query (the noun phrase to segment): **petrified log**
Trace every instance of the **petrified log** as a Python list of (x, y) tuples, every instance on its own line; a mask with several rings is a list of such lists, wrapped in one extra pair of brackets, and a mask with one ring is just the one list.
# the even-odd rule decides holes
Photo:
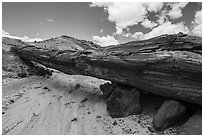
[(12, 48), (12, 51), (17, 54), (20, 58), (39, 63), (47, 67), (50, 67), (61, 71), (68, 74), (79, 74), (92, 76), (112, 81), (113, 82), (120, 83), (159, 95), (200, 105), (202, 104), (202, 41), (201, 37), (186, 35), (180, 33), (176, 35), (163, 35), (143, 41), (135, 41), (123, 44), (108, 47), (96, 50), (75, 51), (65, 50), (67, 51), (50, 50), (45, 48), (41, 48), (33, 46), (16, 46)]

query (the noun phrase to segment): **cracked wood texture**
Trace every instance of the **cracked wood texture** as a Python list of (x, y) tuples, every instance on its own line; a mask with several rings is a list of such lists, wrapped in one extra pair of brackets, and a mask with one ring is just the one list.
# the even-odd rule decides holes
[(13, 46), (12, 51), (22, 59), (28, 62), (36, 62), (48, 67), (56, 69), (67, 74), (78, 74), (91, 76), (134, 87), (143, 91), (149, 92), (172, 99), (174, 99), (199, 105), (202, 105), (202, 38), (179, 33), (174, 35), (163, 35), (146, 40), (138, 41), (134, 41), (123, 44), (110, 46), (96, 50), (89, 50), (79, 51), (67, 50), (63, 51), (57, 50), (51, 50), (28, 45), (26, 46)]

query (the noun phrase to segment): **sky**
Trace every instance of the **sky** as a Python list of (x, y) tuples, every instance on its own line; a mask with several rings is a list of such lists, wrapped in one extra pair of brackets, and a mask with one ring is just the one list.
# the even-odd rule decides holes
[(38, 2), (34, 3), (28, 2), (2, 2), (2, 36), (14, 38), (30, 42), (35, 41), (39, 41), (64, 35), (72, 36), (76, 38), (90, 40), (103, 46), (113, 45), (130, 41), (147, 39), (164, 34), (174, 34), (181, 32), (188, 34), (200, 36), (202, 35), (202, 2), (195, 3), (181, 2), (174, 3), (176, 2), (167, 3), (169, 2), (127, 2), (117, 3), (119, 2), (91, 2), (79, 2), (75, 3), (67, 2), (55, 2), (51, 3), (45, 2)]

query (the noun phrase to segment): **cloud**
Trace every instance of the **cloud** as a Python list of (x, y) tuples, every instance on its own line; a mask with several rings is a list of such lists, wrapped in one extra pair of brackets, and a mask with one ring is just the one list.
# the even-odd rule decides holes
[(163, 12), (162, 14), (158, 16), (158, 18), (157, 22), (160, 24), (162, 24), (168, 21), (169, 21), (165, 14)]
[(179, 3), (169, 3), (169, 4), (172, 9), (169, 11), (168, 15), (169, 15), (171, 19), (176, 19), (182, 17), (182, 9), (189, 3), (187, 2), (181, 2)]
[(165, 22), (165, 23), (160, 25), (157, 27), (152, 29), (152, 31), (148, 32), (150, 33), (144, 34), (142, 37), (141, 35), (141, 39), (147, 39), (158, 36), (164, 34), (176, 34), (180, 32), (187, 33), (189, 32), (188, 28), (185, 26), (183, 22), (181, 22), (176, 24), (172, 24), (172, 23), (168, 21), (169, 22)]
[[(189, 3), (185, 2), (171, 2), (167, 3), (159, 2), (144, 2), (136, 3), (138, 2), (126, 3), (111, 3), (95, 2), (90, 5), (92, 7), (99, 7), (104, 9), (104, 11), (108, 13), (108, 20), (111, 22), (115, 23), (115, 27), (116, 31), (114, 34), (121, 34), (126, 37), (129, 37), (137, 39), (147, 39), (164, 34), (175, 34), (181, 32), (185, 33), (189, 33), (189, 29), (184, 24), (184, 22), (180, 22), (175, 24), (172, 23), (170, 19), (175, 19), (179, 18), (183, 16), (182, 11), (184, 7)], [(132, 35), (128, 30), (127, 34), (123, 29), (127, 29), (131, 26), (136, 25), (141, 23), (141, 24), (144, 28), (148, 28), (151, 29), (149, 33), (144, 34), (143, 32), (136, 32)], [(149, 13), (154, 13), (156, 18), (156, 22), (152, 21), (153, 20), (148, 19)], [(108, 36), (104, 37), (96, 37), (102, 39), (106, 39)], [(195, 26), (195, 34), (197, 29), (198, 30)], [(193, 24), (196, 24), (196, 20), (195, 23)], [(196, 26), (200, 27), (199, 25)]]
[(93, 41), (102, 46), (105, 47), (105, 46), (114, 45), (118, 44), (118, 41), (112, 36), (108, 35), (106, 36), (101, 36), (103, 37), (96, 36), (92, 36)]
[(100, 33), (103, 33), (103, 29), (102, 30), (101, 28)]
[(163, 2), (149, 2), (144, 4), (147, 6), (148, 11), (152, 12), (156, 12), (155, 13), (162, 9), (163, 5)]
[(48, 23), (49, 22), (53, 22), (55, 20), (53, 19), (47, 18)]
[(100, 3), (96, 2), (91, 4), (91, 7), (100, 7), (104, 8), (105, 11), (108, 12), (108, 18), (110, 22), (114, 22), (116, 24), (115, 29), (116, 27), (116, 34), (120, 34), (122, 33), (122, 29), (127, 28), (125, 27), (131, 26), (137, 24), (145, 19), (146, 14), (148, 13), (146, 9), (146, 6), (142, 3)]
[(140, 40), (144, 34), (142, 33), (144, 32), (136, 32), (132, 35), (130, 36), (136, 39), (136, 40)]
[(172, 23), (168, 21), (169, 22), (165, 22), (165, 23), (158, 26), (152, 29), (153, 30), (148, 33), (144, 34), (142, 33), (144, 32), (136, 32), (133, 34), (128, 34), (128, 36), (130, 36), (136, 39), (136, 40), (140, 40), (149, 39), (154, 37), (159, 36), (163, 34), (176, 34), (180, 32), (182, 32), (186, 34), (189, 33), (189, 29), (185, 26), (183, 22), (178, 23), (176, 24), (172, 24)]
[[(182, 9), (189, 3), (185, 2), (180, 2), (175, 3), (169, 2), (171, 3), (155, 2), (147, 2), (141, 3), (143, 2), (137, 3), (136, 2), (130, 3), (132, 2), (126, 3), (109, 3), (95, 2), (90, 5), (92, 7), (99, 7), (104, 8), (104, 9), (108, 14), (108, 18), (110, 22), (114, 22), (115, 23), (116, 33), (114, 34), (122, 34), (124, 29), (130, 26), (136, 25), (140, 23), (146, 28), (150, 28), (150, 29), (156, 26), (157, 24), (147, 19), (148, 13), (149, 12), (160, 13), (158, 21), (159, 25), (169, 21), (166, 15), (168, 15), (171, 19), (175, 19), (181, 17), (182, 17)], [(169, 6), (170, 10), (166, 8), (165, 6)]]
[(169, 11), (168, 10), (166, 6), (164, 6), (164, 7), (159, 14), (156, 15), (157, 21), (156, 21), (158, 24), (162, 24), (170, 20), (168, 18), (167, 16)]
[(163, 4), (165, 5), (162, 10), (163, 11), (159, 12), (160, 13), (155, 16), (159, 19), (157, 19), (157, 23), (162, 24), (166, 22), (169, 22), (169, 19), (175, 19), (179, 18), (183, 16), (182, 11), (182, 9), (189, 3), (185, 2), (179, 2), (181, 3), (177, 2), (178, 3), (172, 2), (174, 3), (171, 2)]
[(3, 30), (2, 31), (2, 37), (8, 36), (11, 35), (7, 32)]
[(21, 41), (28, 42), (41, 41), (43, 40), (39, 38), (31, 38), (27, 36), (20, 37), (16, 36), (13, 36), (7, 32), (3, 30), (2, 31), (2, 37), (6, 37), (16, 39), (23, 40)]
[(138, 23), (142, 23), (142, 25), (146, 28), (152, 28), (156, 26), (157, 24), (148, 20), (147, 21), (147, 16), (148, 12), (152, 12), (156, 13), (160, 11), (163, 8), (164, 4), (163, 2), (143, 2), (145, 3), (139, 2), (132, 2), (124, 3), (126, 2), (116, 3), (111, 3), (105, 2), (107, 3), (99, 2), (94, 2), (89, 6), (94, 7), (99, 7), (104, 8), (104, 9), (108, 14), (108, 18), (110, 22), (114, 22), (115, 23), (116, 33), (114, 34), (121, 34), (123, 33), (123, 29), (127, 28), (130, 26), (137, 25)]
[(107, 8), (105, 7), (115, 4), (112, 2), (93, 2), (88, 6), (93, 7), (102, 7)]
[(198, 11), (197, 11), (195, 15), (195, 20), (193, 22), (194, 28), (192, 29), (192, 33), (198, 36), (202, 36), (202, 10)]
[(156, 26), (158, 24), (147, 19), (146, 19), (140, 24), (142, 25), (146, 28), (150, 28), (150, 29)]

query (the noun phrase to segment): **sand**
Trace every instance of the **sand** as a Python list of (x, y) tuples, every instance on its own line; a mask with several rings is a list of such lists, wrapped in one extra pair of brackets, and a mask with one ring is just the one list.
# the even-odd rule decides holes
[(55, 135), (71, 134), (84, 135), (88, 134), (91, 135), (106, 135), (110, 134), (114, 135), (135, 134), (149, 135), (152, 134), (176, 134), (177, 127), (168, 129), (163, 132), (155, 132), (152, 127), (151, 123), (158, 107), (158, 102), (153, 100), (156, 104), (146, 101), (146, 104), (142, 114), (129, 116), (124, 118), (111, 118), (106, 109), (106, 103), (104, 97), (99, 89), (99, 85), (108, 81), (85, 76), (77, 75), (67, 75), (55, 72), (51, 77), (47, 78), (44, 77), (34, 76), (28, 78), (16, 79), (7, 79), (3, 80), (2, 85), (2, 134), (13, 134), (17, 135), (22, 134), (32, 135), (36, 134), (40, 135), (42, 134), (46, 135), (50, 134)]

